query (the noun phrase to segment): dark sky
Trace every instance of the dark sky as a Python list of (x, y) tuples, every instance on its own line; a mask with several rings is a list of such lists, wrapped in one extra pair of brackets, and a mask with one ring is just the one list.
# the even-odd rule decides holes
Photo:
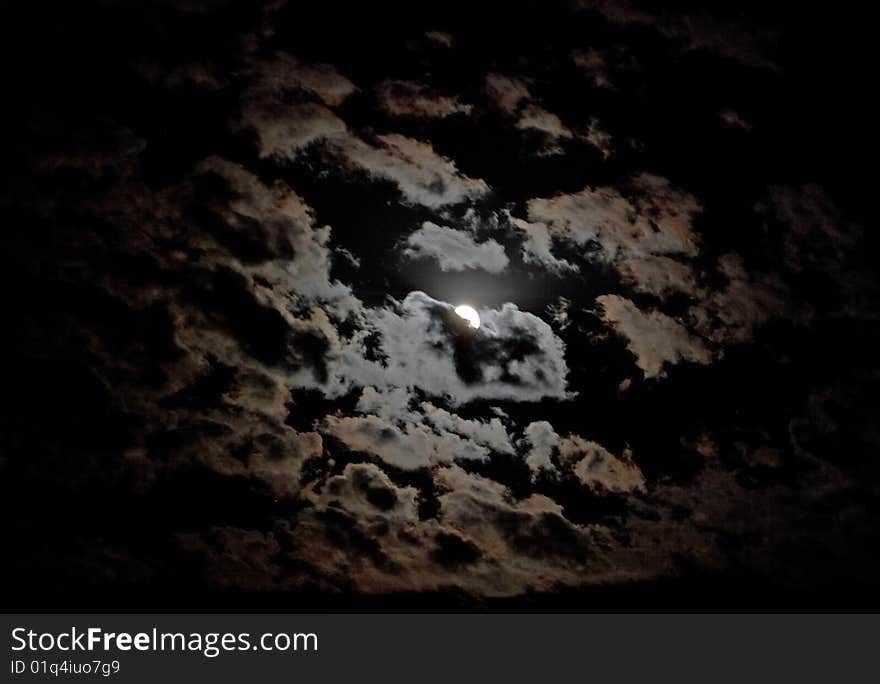
[[(626, 2), (446, 3), (439, 6), (189, 0), (185, 2), (3, 3), (3, 174), (4, 405), (0, 437), (6, 599), (23, 608), (377, 609), (863, 609), (877, 606), (877, 240), (873, 228), (873, 128), (866, 20), (841, 8), (797, 12), (764, 3), (651, 7)], [(478, 308), (483, 326), (472, 332), (452, 312), (462, 302)]]

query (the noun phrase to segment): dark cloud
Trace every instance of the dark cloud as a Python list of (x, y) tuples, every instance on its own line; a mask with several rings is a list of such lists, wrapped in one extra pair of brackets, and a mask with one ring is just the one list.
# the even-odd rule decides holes
[(376, 96), (380, 107), (392, 116), (409, 117), (443, 118), (457, 114), (467, 114), (471, 112), (472, 106), (461, 102), (457, 97), (432, 93), (428, 87), (423, 84), (410, 81), (384, 81), (375, 86)]
[[(876, 317), (877, 281), (857, 183), (823, 151), (815, 130), (839, 130), (807, 106), (795, 111), (785, 102), (807, 82), (806, 102), (834, 101), (809, 69), (794, 79), (763, 52), (766, 33), (718, 12), (655, 12), (624, 3), (587, 3), (589, 13), (505, 7), (509, 31), (449, 7), (443, 33), (425, 20), (399, 36), (373, 7), (339, 34), (332, 7), (225, 3), (156, 8), (150, 21), (117, 5), (128, 23), (109, 31), (98, 10), (71, 13), (72, 28), (38, 19), (38, 35), (10, 42), (6, 188), (0, 192), (6, 316), (0, 361), (6, 381), (0, 436), (0, 500), (16, 561), (4, 570), (21, 596), (142, 599), (208, 597), (214, 609), (235, 596), (325, 600), (435, 592), (475, 601), (666, 581), (696, 582), (753, 576), (814, 597), (827, 583), (876, 586)], [(483, 325), (475, 331), (453, 312), (452, 291), (470, 293)]]
[(558, 115), (545, 109), (533, 95), (528, 81), (491, 72), (486, 78), (486, 91), (498, 109), (506, 116), (513, 120), (515, 128), (533, 133), (544, 139), (540, 154), (544, 156), (563, 154), (561, 142), (577, 140), (588, 143), (599, 149), (605, 158), (610, 156), (612, 149), (610, 136), (595, 118), (584, 121), (574, 128), (567, 126)]

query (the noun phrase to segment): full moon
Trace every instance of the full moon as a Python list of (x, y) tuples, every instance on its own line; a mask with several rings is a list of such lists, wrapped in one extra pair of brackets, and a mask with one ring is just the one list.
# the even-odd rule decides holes
[(456, 314), (467, 322), (469, 327), (473, 329), (478, 329), (480, 326), (480, 319), (476, 310), (472, 307), (468, 305), (459, 305), (454, 310)]

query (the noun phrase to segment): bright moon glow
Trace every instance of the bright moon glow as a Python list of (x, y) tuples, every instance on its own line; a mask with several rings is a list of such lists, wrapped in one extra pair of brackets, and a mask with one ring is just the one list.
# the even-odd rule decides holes
[(460, 305), (455, 308), (455, 313), (467, 322), (470, 328), (477, 329), (480, 327), (480, 319), (476, 310), (472, 307), (468, 305)]

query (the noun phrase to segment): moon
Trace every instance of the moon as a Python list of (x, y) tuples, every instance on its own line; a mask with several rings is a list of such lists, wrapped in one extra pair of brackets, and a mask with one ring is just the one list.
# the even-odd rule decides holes
[(480, 319), (476, 310), (472, 307), (468, 305), (459, 305), (454, 310), (456, 314), (467, 322), (469, 327), (473, 329), (478, 329), (480, 326)]

